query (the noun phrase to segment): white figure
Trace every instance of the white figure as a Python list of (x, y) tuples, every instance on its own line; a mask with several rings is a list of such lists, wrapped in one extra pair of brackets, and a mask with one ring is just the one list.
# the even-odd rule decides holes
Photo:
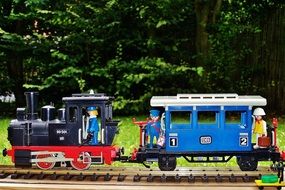
[(254, 145), (254, 149), (260, 148), (259, 144), (258, 143), (258, 138), (263, 136), (267, 136), (267, 132), (266, 123), (263, 119), (263, 118), (261, 117), (266, 115), (264, 110), (261, 108), (256, 108), (253, 113), (254, 118), (252, 128), (254, 134), (256, 134), (256, 145)]

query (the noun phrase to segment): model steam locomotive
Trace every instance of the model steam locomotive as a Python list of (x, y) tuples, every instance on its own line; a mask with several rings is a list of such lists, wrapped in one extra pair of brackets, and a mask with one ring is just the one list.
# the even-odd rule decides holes
[[(4, 155), (7, 154), (12, 157), (12, 161), (14, 162), (16, 167), (30, 167), (35, 164), (42, 169), (51, 169), (56, 165), (65, 166), (69, 165), (78, 170), (88, 169), (92, 163), (99, 164), (111, 164), (113, 160), (117, 159), (120, 154), (120, 149), (111, 145), (117, 130), (118, 121), (112, 120), (112, 104), (113, 97), (107, 96), (103, 94), (75, 94), (71, 97), (67, 97), (63, 98), (66, 107), (58, 110), (58, 118), (55, 118), (55, 108), (52, 106), (45, 106), (41, 108), (41, 118), (38, 118), (37, 108), (38, 100), (38, 92), (26, 92), (26, 98), (27, 108), (17, 108), (17, 118), (11, 121), (8, 131), (8, 139), (12, 145), (12, 149), (7, 151), (3, 151)], [(87, 117), (87, 107), (95, 106), (100, 109), (101, 119), (101, 140), (100, 144), (93, 146), (87, 143), (88, 137), (86, 128), (88, 120)]]
[[(257, 106), (266, 106), (266, 99), (260, 96), (240, 96), (236, 94), (179, 94), (175, 96), (153, 96), (150, 103), (156, 114), (155, 120), (141, 121), (134, 121), (140, 128), (140, 146), (129, 156), (123, 156), (123, 148), (112, 145), (114, 137), (118, 131), (118, 122), (112, 119), (112, 105), (113, 97), (102, 94), (74, 94), (70, 97), (63, 97), (65, 107), (57, 110), (59, 116), (55, 117), (56, 108), (50, 105), (41, 108), (41, 115), (40, 119), (37, 112), (38, 92), (26, 92), (27, 108), (17, 108), (17, 118), (11, 121), (8, 131), (8, 139), (13, 147), (9, 150), (3, 149), (3, 155), (11, 157), (16, 167), (30, 167), (34, 164), (40, 169), (51, 169), (55, 167), (72, 167), (77, 170), (84, 170), (89, 168), (91, 164), (110, 164), (114, 161), (142, 163), (147, 167), (146, 163), (158, 162), (160, 170), (170, 171), (176, 169), (176, 158), (183, 157), (189, 162), (227, 162), (233, 157), (237, 157), (237, 162), (241, 170), (256, 170), (259, 161), (271, 161), (275, 163), (285, 160), (285, 153), (280, 151), (276, 144), (277, 136), (276, 129), (278, 120), (274, 120), (273, 126), (266, 126), (266, 142), (261, 141), (264, 137), (258, 138), (256, 143), (252, 143), (252, 107)], [(90, 126), (94, 121), (98, 123), (92, 131)], [(156, 142), (153, 142), (152, 129), (156, 134)], [(257, 146), (260, 139), (262, 146)]]

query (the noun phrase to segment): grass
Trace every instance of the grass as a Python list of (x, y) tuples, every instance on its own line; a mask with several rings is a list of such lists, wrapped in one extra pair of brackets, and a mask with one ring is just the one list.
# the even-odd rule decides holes
[(0, 148), (1, 152), (0, 159), (0, 164), (5, 164), (3, 165), (10, 164), (11, 164), (10, 156), (9, 158), (8, 156), (4, 157), (2, 155), (2, 150), (5, 148), (9, 149), (11, 146), (7, 138), (8, 134), (7, 128), (9, 124), (10, 120), (11, 119), (6, 118), (4, 119), (0, 119)]
[[(132, 123), (132, 116), (127, 117), (115, 118), (121, 121), (119, 125), (120, 133), (114, 138), (114, 144), (121, 147), (125, 147), (125, 155), (130, 155), (134, 148), (137, 148), (139, 144), (139, 127)], [(0, 119), (0, 148), (1, 152), (5, 148), (9, 148), (11, 147), (7, 139), (7, 128), (11, 119)], [(197, 164), (193, 163), (189, 163), (183, 158), (179, 158), (177, 166), (209, 166), (207, 167), (216, 166), (237, 166), (235, 159), (231, 159), (228, 163), (201, 163)], [(285, 150), (285, 128), (284, 119), (280, 119), (278, 129), (278, 144), (281, 150)], [(0, 164), (12, 164), (9, 157), (3, 157), (1, 154), (0, 159)], [(132, 166), (141, 166), (136, 164), (129, 164), (117, 162), (113, 164), (116, 166), (121, 166), (125, 165)], [(267, 162), (263, 162), (258, 165), (268, 166), (270, 164)], [(137, 120), (145, 120), (147, 117), (137, 117)], [(156, 167), (157, 165), (155, 164), (151, 167)]]

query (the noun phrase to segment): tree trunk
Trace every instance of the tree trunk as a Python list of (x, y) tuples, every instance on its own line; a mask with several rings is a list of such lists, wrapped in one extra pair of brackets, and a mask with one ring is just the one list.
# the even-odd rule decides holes
[(196, 61), (198, 65), (203, 66), (204, 64), (207, 60), (208, 59), (209, 45), (208, 37), (209, 35), (207, 31), (207, 26), (210, 24), (214, 24), (216, 21), (217, 15), (220, 11), (222, 0), (195, 0), (195, 9), (197, 26), (196, 27), (196, 52), (198, 56)]
[[(6, 63), (7, 67), (8, 75), (11, 81), (11, 90), (14, 94), (16, 99), (16, 105), (17, 107), (21, 107), (25, 105), (24, 89), (23, 87), (24, 81), (24, 77), (23, 62), (24, 58), (23, 55), (25, 54), (25, 50), (21, 50), (21, 48), (20, 47), (17, 51), (17, 46), (13, 46), (14, 50), (9, 48), (5, 49), (5, 53), (7, 58), (7, 62)], [(12, 2), (14, 1), (10, 0), (6, 0), (4, 4), (3, 5), (3, 15), (5, 16), (9, 16), (12, 10), (13, 9), (15, 13), (17, 13), (24, 12), (26, 7), (25, 6), (25, 1), (22, 1), (18, 3), (13, 6)], [(4, 30), (8, 32), (13, 33), (20, 35), (23, 35), (23, 31), (24, 31), (26, 27), (24, 25), (25, 20), (17, 20), (11, 23), (10, 22), (5, 25)]]
[(23, 86), (24, 82), (23, 67), (23, 59), (21, 56), (17, 56), (15, 55), (14, 57), (10, 57), (10, 58), (7, 63), (8, 73), (11, 79), (12, 83), (12, 90), (14, 93), (16, 100), (16, 105), (17, 107), (21, 107), (25, 105), (24, 89)]
[(247, 64), (251, 64), (253, 69), (253, 86), (259, 87), (258, 88), (256, 93), (260, 94), (267, 98), (267, 110), (270, 110), (273, 114), (275, 111), (277, 116), (285, 113), (285, 53), (284, 49), (285, 45), (284, 37), (285, 29), (285, 8), (276, 8), (267, 11), (262, 20), (260, 24), (262, 31), (254, 35), (252, 45), (253, 53), (247, 59)]

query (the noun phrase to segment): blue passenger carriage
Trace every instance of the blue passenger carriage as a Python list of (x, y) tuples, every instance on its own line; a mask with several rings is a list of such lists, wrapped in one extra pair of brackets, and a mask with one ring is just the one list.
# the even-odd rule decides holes
[(214, 95), (179, 95), (176, 97), (153, 97), (150, 104), (154, 107), (165, 107), (166, 143), (165, 145), (166, 151), (173, 152), (207, 152), (234, 151), (252, 151), (251, 140), (251, 132), (252, 118), (251, 114), (252, 106), (262, 106), (266, 105), (266, 100), (261, 97), (251, 97), (239, 96), (235, 94), (226, 94)]
[[(161, 111), (161, 137), (163, 134), (164, 143), (151, 148), (148, 147), (147, 136), (140, 139), (147, 139), (142, 144), (136, 155), (137, 160), (141, 162), (148, 161), (158, 161), (159, 168), (162, 170), (174, 170), (176, 167), (176, 158), (183, 157), (190, 162), (228, 162), (233, 156), (237, 157), (237, 162), (242, 170), (256, 170), (258, 161), (269, 160), (274, 162), (280, 160), (280, 154), (276, 145), (273, 140), (274, 134), (273, 128), (268, 127), (268, 136), (270, 140), (270, 145), (262, 148), (254, 149), (252, 141), (252, 108), (256, 106), (266, 106), (266, 99), (260, 96), (240, 96), (236, 94), (179, 94), (176, 96), (155, 96), (151, 98), (151, 107)], [(145, 131), (142, 135), (148, 135)]]

